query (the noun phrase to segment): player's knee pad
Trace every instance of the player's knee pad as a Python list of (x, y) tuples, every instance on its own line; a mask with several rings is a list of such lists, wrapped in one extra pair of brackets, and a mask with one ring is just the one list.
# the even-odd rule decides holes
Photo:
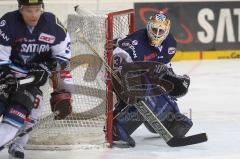
[(19, 128), (23, 126), (26, 119), (27, 113), (28, 115), (28, 110), (24, 107), (20, 105), (10, 105), (7, 110), (5, 114), (4, 115), (3, 120), (2, 122), (13, 126)]
[(42, 93), (41, 90), (36, 87), (31, 87), (33, 88), (23, 89), (25, 88), (21, 89), (20, 89), (12, 94), (10, 100), (10, 104), (13, 105), (21, 105), (21, 106), (26, 108), (27, 111), (28, 109), (28, 115), (31, 112), (32, 108), (36, 106), (36, 104), (40, 103), (39, 102), (39, 99), (36, 97), (40, 95), (41, 97)]

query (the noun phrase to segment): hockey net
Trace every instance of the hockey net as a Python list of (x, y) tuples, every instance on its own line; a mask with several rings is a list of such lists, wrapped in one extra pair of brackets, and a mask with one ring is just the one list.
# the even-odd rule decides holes
[[(134, 31), (134, 10), (131, 9), (122, 11), (105, 14), (83, 14), (77, 10), (79, 14), (75, 15), (69, 15), (67, 27), (71, 37), (72, 43), (72, 53), (71, 66), (74, 83), (75, 92), (73, 94), (73, 113), (64, 120), (54, 120), (54, 119), (47, 121), (32, 132), (27, 147), (31, 149), (61, 149), (86, 148), (106, 145), (111, 146), (112, 142), (112, 119), (113, 99), (110, 76), (111, 76), (106, 70), (101, 59), (93, 54), (92, 50), (87, 46), (75, 30), (80, 30), (86, 39), (96, 50), (105, 61), (109, 64), (111, 60), (112, 45), (112, 40), (128, 34)], [(49, 95), (52, 90), (51, 84), (44, 87), (44, 96), (45, 106), (41, 118), (43, 118), (51, 113), (49, 102)]]

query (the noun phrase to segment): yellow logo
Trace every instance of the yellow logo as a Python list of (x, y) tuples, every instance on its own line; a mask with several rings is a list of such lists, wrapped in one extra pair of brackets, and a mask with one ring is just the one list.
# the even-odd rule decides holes
[(38, 0), (29, 0), (30, 5), (32, 3), (38, 3)]

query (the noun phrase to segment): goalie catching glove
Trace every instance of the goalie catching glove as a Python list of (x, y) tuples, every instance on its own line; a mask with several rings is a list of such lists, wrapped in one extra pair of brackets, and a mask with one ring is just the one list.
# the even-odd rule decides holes
[(190, 77), (187, 75), (186, 74), (182, 75), (177, 75), (173, 73), (168, 73), (170, 74), (166, 74), (163, 78), (164, 79), (171, 82), (172, 84), (173, 82), (174, 88), (174, 89), (169, 92), (169, 95), (173, 97), (178, 98), (184, 96), (186, 94), (187, 94), (190, 84)]
[(71, 101), (72, 103), (71, 97), (71, 93), (67, 92), (63, 90), (59, 90), (61, 91), (55, 91), (52, 93), (51, 94), (50, 103), (52, 112), (54, 112), (58, 111), (58, 113), (56, 117), (56, 119), (62, 119), (66, 118), (70, 113), (71, 115), (72, 110), (72, 106)]

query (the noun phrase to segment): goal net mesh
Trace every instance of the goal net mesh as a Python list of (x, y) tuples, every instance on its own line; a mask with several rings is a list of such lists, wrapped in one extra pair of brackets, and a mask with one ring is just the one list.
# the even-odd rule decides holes
[[(101, 59), (93, 53), (91, 49), (86, 44), (79, 34), (83, 34), (85, 38), (97, 52), (106, 63), (108, 61), (106, 53), (112, 49), (110, 43), (112, 40), (129, 34), (130, 28), (130, 15), (134, 12), (131, 10), (112, 14), (79, 15), (81, 14), (68, 15), (68, 20), (67, 29), (71, 36), (72, 46), (71, 72), (74, 81), (73, 104), (73, 113), (63, 120), (56, 120), (52, 119), (47, 121), (43, 124), (35, 129), (33, 133), (31, 133), (28, 145), (28, 149), (70, 149), (84, 145), (87, 147), (91, 147), (91, 145), (106, 145), (106, 136), (107, 130), (104, 129), (108, 123), (106, 122), (107, 116), (107, 106), (112, 103), (107, 101), (113, 97), (108, 97), (107, 92), (112, 90), (107, 90), (107, 72)], [(49, 101), (52, 90), (51, 84), (50, 83), (43, 87), (44, 97), (44, 102), (41, 118), (43, 118), (51, 113)], [(105, 46), (109, 46), (111, 47), (107, 50)]]

